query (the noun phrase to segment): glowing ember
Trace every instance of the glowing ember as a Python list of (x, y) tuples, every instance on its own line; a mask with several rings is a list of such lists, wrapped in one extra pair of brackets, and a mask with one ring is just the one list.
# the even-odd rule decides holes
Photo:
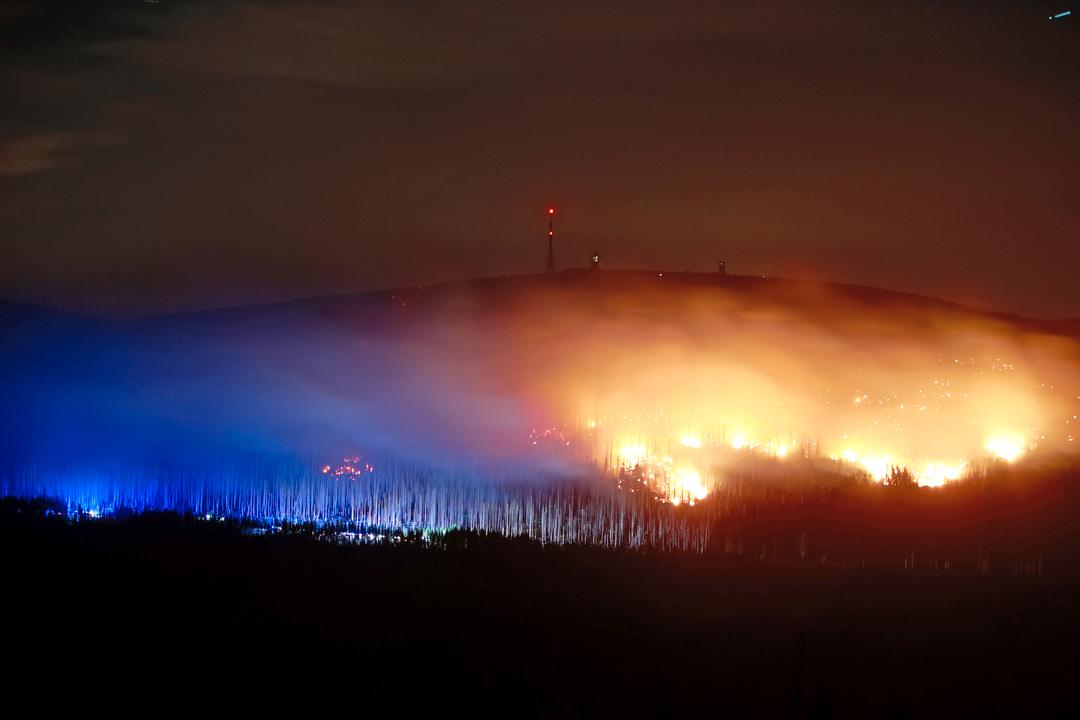
[(348, 479), (353, 480), (358, 479), (364, 475), (372, 473), (375, 469), (374, 465), (368, 462), (363, 462), (359, 456), (346, 456), (341, 464), (334, 467), (327, 465), (322, 466), (321, 473), (330, 477)]

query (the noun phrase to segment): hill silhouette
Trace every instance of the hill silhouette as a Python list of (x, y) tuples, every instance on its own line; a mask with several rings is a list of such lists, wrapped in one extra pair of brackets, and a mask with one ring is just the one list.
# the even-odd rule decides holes
[(801, 306), (805, 310), (822, 316), (855, 308), (886, 314), (910, 311), (936, 311), (976, 319), (994, 319), (1030, 331), (1080, 338), (1080, 318), (1034, 318), (1006, 312), (978, 310), (955, 302), (924, 295), (854, 284), (747, 275), (641, 270), (590, 270), (576, 269), (550, 273), (482, 278), (392, 289), (306, 297), (261, 304), (139, 316), (126, 319), (108, 319), (22, 302), (0, 300), (0, 326), (6, 334), (44, 328), (73, 330), (84, 324), (96, 329), (107, 326), (143, 329), (259, 324), (270, 322), (286, 324), (313, 320), (347, 322), (354, 328), (373, 330), (387, 327), (406, 313), (429, 311), (445, 304), (467, 300), (480, 309), (503, 307), (542, 291), (558, 290), (576, 294), (583, 303), (611, 294), (649, 290), (674, 297), (689, 291), (717, 291), (763, 307)]
[(976, 310), (954, 302), (923, 295), (853, 284), (757, 276), (644, 270), (579, 270), (484, 278), (394, 289), (308, 297), (266, 304), (142, 317), (138, 322), (165, 323), (257, 321), (275, 317), (284, 320), (307, 316), (332, 319), (383, 321), (404, 309), (421, 311), (466, 298), (483, 308), (498, 308), (543, 291), (558, 290), (576, 294), (584, 302), (615, 293), (650, 291), (675, 296), (688, 291), (718, 291), (761, 306), (781, 306), (811, 302), (808, 309), (822, 315), (855, 307), (885, 313), (911, 310), (948, 312), (962, 317), (998, 319), (1030, 330), (1080, 337), (1080, 318), (1033, 318), (1011, 313)]

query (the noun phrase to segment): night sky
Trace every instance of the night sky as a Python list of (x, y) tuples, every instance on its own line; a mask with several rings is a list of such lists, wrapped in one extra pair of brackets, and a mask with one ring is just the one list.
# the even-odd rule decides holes
[(731, 272), (812, 277), (913, 291), (1044, 317), (1080, 314), (1080, 15), (1051, 23), (1047, 15), (1072, 7), (1038, 0), (929, 2), (861, 0), (700, 3), (612, 2), (148, 2), (5, 2), (0, 16), (0, 296), (110, 315), (168, 311), (543, 270), (548, 205), (556, 205), (559, 265), (584, 266), (591, 251), (600, 250), (606, 267), (710, 271), (723, 256)]

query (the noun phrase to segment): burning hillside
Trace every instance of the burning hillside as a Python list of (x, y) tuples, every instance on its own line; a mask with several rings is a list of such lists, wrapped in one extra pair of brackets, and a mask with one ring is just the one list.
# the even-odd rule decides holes
[(937, 486), (977, 471), (993, 460), (1013, 462), (1030, 453), (1072, 453), (1080, 397), (1078, 345), (1070, 338), (1029, 329), (1022, 323), (983, 315), (941, 303), (875, 292), (816, 285), (687, 276), (594, 273), (493, 302), (503, 288), (457, 297), (454, 311), (428, 309), (414, 326), (462, 371), (449, 381), (479, 397), (512, 397), (556, 428), (563, 445), (586, 445), (579, 454), (600, 465), (660, 478), (672, 503), (702, 499), (737, 453), (754, 453), (778, 459), (823, 458), (882, 481), (895, 472), (906, 473), (921, 485)]
[[(92, 326), (15, 325), (7, 380), (5, 489), (9, 493), (55, 495), (86, 506), (170, 507), (217, 514), (419, 527), (470, 527), (529, 533), (553, 542), (570, 539), (626, 544), (652, 543), (671, 528), (681, 528), (677, 546), (699, 546), (709, 531), (685, 512), (730, 492), (751, 477), (846, 477), (880, 483), (937, 486), (985, 474), (999, 465), (1073, 458), (1080, 401), (1080, 344), (1045, 324), (983, 314), (938, 301), (861, 288), (734, 277), (596, 271), (549, 274)], [(643, 507), (664, 506), (662, 520)]]

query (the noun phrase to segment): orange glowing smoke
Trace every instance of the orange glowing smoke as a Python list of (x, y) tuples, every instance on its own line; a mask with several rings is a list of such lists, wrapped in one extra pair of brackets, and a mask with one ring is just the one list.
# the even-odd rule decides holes
[(829, 293), (819, 286), (799, 286), (780, 295), (738, 291), (724, 286), (667, 289), (667, 275), (642, 286), (551, 290), (506, 313), (515, 319), (499, 330), (509, 339), (498, 352), (511, 352), (516, 382), (552, 417), (585, 435), (591, 460), (616, 472), (636, 469), (658, 494), (675, 504), (701, 501), (725, 477), (725, 467), (743, 452), (789, 462), (818, 457), (881, 481), (896, 469), (906, 470), (921, 485), (940, 486), (992, 461), (1016, 462), (1033, 451), (1070, 452), (1068, 419), (1076, 415), (1080, 388), (1080, 357), (1075, 340), (1042, 334), (959, 308), (943, 305), (881, 306)]

